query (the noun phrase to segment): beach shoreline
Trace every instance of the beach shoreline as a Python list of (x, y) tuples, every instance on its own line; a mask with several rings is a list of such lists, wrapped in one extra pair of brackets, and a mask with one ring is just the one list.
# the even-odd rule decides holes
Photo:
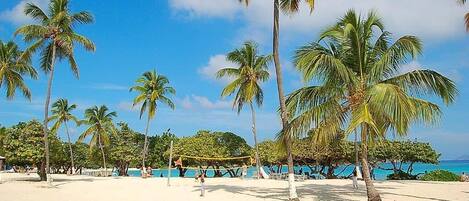
[[(167, 178), (160, 178), (156, 177), (144, 179), (135, 177), (94, 177), (78, 175), (74, 176), (58, 175), (53, 175), (54, 180), (53, 187), (47, 187), (46, 182), (39, 182), (36, 174), (15, 174), (2, 174), (2, 178), (11, 178), (0, 185), (0, 193), (2, 200), (29, 201), (45, 200), (50, 201), (117, 201), (178, 200), (185, 201), (194, 200), (217, 201), (221, 200), (248, 201), (262, 201), (287, 200), (288, 190), (288, 182), (275, 180), (258, 180), (250, 179), (242, 180), (238, 178), (210, 178), (206, 179), (207, 192), (204, 198), (199, 197), (200, 185), (193, 178), (171, 178), (171, 186), (167, 187)], [(384, 200), (469, 200), (469, 183), (455, 182), (394, 181), (376, 181), (375, 186), (382, 195)], [(366, 200), (366, 192), (363, 180), (359, 182), (359, 190), (353, 190), (351, 180), (330, 179), (332, 180), (307, 180), (303, 182), (297, 182), (298, 192), (302, 200), (306, 201), (319, 200)]]

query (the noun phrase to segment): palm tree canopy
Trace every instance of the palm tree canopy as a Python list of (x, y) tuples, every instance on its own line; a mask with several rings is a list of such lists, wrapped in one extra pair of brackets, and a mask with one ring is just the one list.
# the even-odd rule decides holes
[(140, 119), (146, 110), (148, 110), (148, 116), (150, 119), (154, 117), (156, 113), (157, 103), (158, 101), (168, 106), (174, 110), (175, 106), (171, 99), (167, 97), (168, 93), (174, 95), (176, 92), (174, 88), (168, 85), (170, 81), (164, 76), (156, 73), (156, 70), (144, 72), (141, 77), (136, 80), (136, 85), (130, 88), (130, 91), (137, 91), (139, 94), (134, 98), (133, 102), (133, 106), (142, 103), (140, 111)]
[(95, 51), (95, 46), (93, 42), (87, 38), (75, 32), (74, 29), (77, 24), (88, 24), (93, 22), (93, 17), (89, 12), (83, 11), (76, 13), (72, 13), (69, 9), (69, 0), (51, 0), (49, 4), (48, 13), (44, 12), (40, 7), (32, 3), (26, 4), (24, 12), (26, 15), (31, 17), (39, 23), (36, 24), (25, 25), (16, 30), (15, 35), (19, 34), (23, 35), (24, 42), (32, 42), (32, 45), (24, 51), (22, 57), (30, 58), (31, 54), (39, 50), (41, 51), (40, 56), (40, 62), (42, 70), (47, 73), (51, 70), (52, 60), (52, 47), (55, 45), (57, 49), (56, 51), (56, 55), (59, 60), (63, 59), (67, 59), (74, 74), (77, 78), (79, 76), (79, 72), (77, 64), (74, 58), (73, 51), (75, 44), (79, 44), (89, 51)]
[(109, 109), (104, 105), (99, 107), (95, 106), (91, 108), (85, 109), (85, 118), (84, 123), (90, 126), (79, 136), (78, 141), (81, 142), (88, 136), (92, 136), (89, 143), (91, 147), (92, 147), (100, 143), (97, 139), (101, 139), (101, 143), (105, 144), (109, 144), (109, 134), (116, 134), (116, 129), (113, 123), (113, 118), (118, 116), (116, 112), (109, 112)]
[(21, 91), (26, 98), (31, 99), (31, 93), (29, 89), (24, 82), (23, 75), (26, 75), (33, 79), (37, 79), (37, 74), (36, 70), (32, 67), (31, 63), (31, 59), (29, 57), (21, 58), (22, 52), (15, 43), (11, 41), (4, 44), (0, 39), (0, 88), (5, 85), (6, 89), (6, 96), (9, 100), (13, 98), (17, 89), (21, 90)]
[(54, 125), (52, 127), (51, 131), (55, 133), (56, 133), (59, 128), (60, 128), (61, 124), (70, 121), (74, 121), (77, 125), (81, 125), (81, 121), (72, 114), (70, 113), (78, 107), (74, 104), (70, 105), (69, 104), (67, 99), (60, 99), (58, 100), (52, 104), (52, 115), (49, 119), (49, 121), (55, 121)]
[(259, 55), (257, 45), (253, 42), (245, 42), (242, 48), (237, 49), (227, 54), (227, 60), (239, 65), (236, 68), (232, 67), (224, 68), (219, 70), (216, 75), (218, 78), (225, 77), (225, 76), (234, 78), (235, 79), (223, 89), (221, 95), (223, 97), (229, 96), (236, 92), (236, 95), (233, 104), (233, 108), (236, 108), (239, 113), (245, 103), (251, 103), (254, 101), (260, 106), (263, 101), (263, 91), (260, 86), (261, 82), (266, 82), (269, 78), (268, 66), (272, 59), (272, 55)]
[[(435, 71), (426, 69), (403, 72), (401, 70), (402, 65), (421, 54), (422, 50), (421, 40), (414, 36), (403, 36), (392, 42), (390, 33), (386, 31), (381, 20), (373, 11), (364, 18), (351, 10), (333, 26), (321, 33), (319, 41), (311, 43), (298, 49), (295, 56), (295, 65), (306, 81), (317, 81), (321, 85), (303, 87), (290, 94), (287, 99), (287, 107), (289, 111), (293, 115), (289, 129), (286, 135), (304, 135), (313, 129), (317, 140), (326, 140), (343, 130), (349, 133), (361, 125), (367, 125), (370, 129), (370, 138), (382, 137), (389, 131), (393, 131), (399, 135), (405, 135), (410, 125), (415, 122), (436, 123), (441, 113), (440, 108), (434, 103), (424, 100), (424, 96), (435, 95), (446, 104), (451, 104), (458, 93), (454, 82)], [(349, 126), (344, 127), (347, 122)]]

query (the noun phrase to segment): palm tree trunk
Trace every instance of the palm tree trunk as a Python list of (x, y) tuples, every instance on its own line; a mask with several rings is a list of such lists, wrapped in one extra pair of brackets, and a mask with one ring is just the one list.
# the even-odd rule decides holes
[(45, 170), (47, 183), (51, 184), (50, 176), (49, 157), (49, 151), (48, 130), (48, 114), (50, 102), (52, 86), (52, 84), (54, 73), (54, 66), (56, 50), (55, 42), (53, 42), (52, 49), (52, 55), (50, 69), (50, 73), (48, 82), (47, 91), (45, 102), (44, 113), (44, 121), (43, 130), (44, 134), (45, 154), (46, 162), (45, 166)]
[[(274, 0), (274, 8), (273, 31), (273, 55), (276, 74), (278, 93), (280, 106), (282, 126), (282, 130), (286, 131), (288, 126), (288, 117), (286, 109), (284, 93), (283, 88), (283, 79), (281, 70), (281, 66), (279, 58), (279, 0)], [(289, 176), (288, 180), (289, 186), (289, 200), (300, 201), (296, 192), (296, 188), (294, 179), (293, 160), (291, 146), (291, 141), (290, 137), (286, 137), (285, 140), (286, 148), (288, 159), (288, 170)]]
[(252, 115), (252, 130), (254, 139), (255, 147), (255, 151), (256, 165), (257, 175), (257, 179), (260, 179), (260, 172), (261, 162), (259, 156), (258, 144), (257, 139), (256, 129), (255, 112), (252, 102), (250, 103), (250, 107)]
[(354, 141), (355, 161), (355, 167), (356, 171), (358, 171), (359, 163), (358, 144), (357, 140), (358, 142), (358, 137), (357, 130), (354, 131), (355, 133), (354, 132), (355, 136)]
[(379, 194), (375, 188), (372, 180), (371, 180), (369, 168), (367, 160), (368, 152), (367, 140), (368, 128), (365, 124), (361, 128), (361, 140), (362, 140), (361, 144), (362, 148), (361, 153), (361, 159), (362, 169), (363, 175), (362, 175), (366, 185), (368, 201), (381, 201), (381, 198)]
[(98, 134), (98, 141), (100, 149), (102, 154), (103, 160), (103, 165), (105, 170), (105, 174), (106, 178), (108, 176), (107, 172), (107, 168), (106, 163), (105, 155), (103, 147), (101, 140), (101, 136), (102, 135)]
[[(145, 137), (143, 150), (142, 157), (142, 169), (144, 173), (146, 173), (145, 162), (146, 155), (147, 151), (148, 135), (149, 126), (150, 122), (150, 116), (148, 116), (147, 121), (147, 123), (145, 131)], [(144, 176), (143, 174), (142, 176)]]
[(67, 134), (68, 139), (68, 143), (70, 152), (71, 162), (71, 166), (72, 170), (71, 172), (73, 176), (75, 173), (74, 159), (72, 146), (71, 143), (69, 131), (68, 126), (66, 121), (64, 122)]

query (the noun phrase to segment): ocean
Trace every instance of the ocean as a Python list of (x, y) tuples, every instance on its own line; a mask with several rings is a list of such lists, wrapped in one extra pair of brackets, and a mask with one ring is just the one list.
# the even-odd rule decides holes
[[(462, 172), (469, 173), (469, 160), (443, 160), (445, 161), (440, 161), (440, 163), (436, 165), (432, 164), (426, 164), (418, 163), (414, 164), (413, 170), (412, 174), (425, 173), (426, 170), (429, 172), (435, 170), (446, 170), (457, 174), (461, 174)], [(375, 178), (378, 180), (385, 180), (387, 175), (392, 173), (392, 171), (384, 170), (376, 168), (374, 170)], [(347, 167), (345, 166), (337, 168), (336, 171), (340, 176), (346, 176), (350, 175), (353, 170), (353, 165)], [(168, 171), (167, 169), (153, 169), (153, 177), (167, 177)], [(129, 170), (128, 172), (129, 176), (140, 177), (140, 170)], [(195, 176), (195, 170), (188, 170), (185, 175), (185, 177), (192, 178)], [(252, 177), (255, 171), (255, 167), (250, 167), (248, 170), (248, 177)], [(171, 169), (171, 177), (178, 177), (179, 171), (175, 169)], [(380, 167), (387, 168), (392, 168), (392, 165), (389, 163), (383, 163)], [(208, 171), (206, 176), (210, 177), (213, 176), (213, 171)], [(308, 172), (311, 170), (307, 167), (303, 167), (303, 172)], [(287, 172), (287, 166), (282, 166), (282, 172)], [(408, 164), (403, 164), (403, 170), (407, 170)], [(298, 171), (301, 167), (297, 166), (294, 169)], [(269, 168), (265, 167), (265, 169), (267, 173)], [(227, 173), (224, 177), (230, 177)]]

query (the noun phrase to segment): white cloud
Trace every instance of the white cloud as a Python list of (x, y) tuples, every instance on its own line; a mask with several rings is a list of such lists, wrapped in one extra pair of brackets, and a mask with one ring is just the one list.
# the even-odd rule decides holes
[(224, 77), (220, 79), (216, 79), (216, 72), (221, 69), (223, 68), (230, 67), (236, 67), (236, 64), (233, 63), (226, 60), (226, 56), (221, 54), (210, 57), (207, 65), (198, 69), (198, 73), (207, 79), (220, 81), (224, 83), (227, 83), (233, 80), (232, 78), (228, 77)]
[(193, 105), (189, 97), (187, 95), (183, 100), (179, 101), (181, 102), (181, 106), (185, 109), (192, 109)]
[(133, 106), (133, 103), (128, 101), (122, 101), (118, 103), (116, 107), (117, 107), (117, 109), (122, 111), (129, 112), (138, 112), (140, 109), (141, 105), (142, 104)]
[[(333, 23), (345, 13), (348, 9), (354, 9), (365, 14), (371, 10), (376, 10), (382, 17), (388, 30), (398, 35), (407, 34), (413, 34), (426, 39), (446, 38), (464, 34), (463, 17), (469, 6), (460, 6), (456, 1), (440, 0), (435, 0), (430, 2), (427, 0), (396, 0), (392, 1), (386, 0), (359, 0), (355, 1), (345, 0), (330, 0), (326, 1), (317, 1), (316, 7), (312, 14), (309, 13), (309, 8), (303, 4), (299, 13), (292, 16), (281, 15), (281, 22), (282, 35), (288, 38), (293, 36), (290, 34), (307, 34), (323, 29)], [(212, 0), (170, 0), (173, 9), (178, 12), (187, 13), (191, 15), (222, 18), (226, 18), (238, 13), (249, 23), (242, 30), (246, 38), (252, 37), (252, 33), (259, 33), (259, 30), (271, 29), (272, 25), (272, 0), (261, 0), (251, 1), (249, 7), (239, 11), (241, 4), (233, 0), (218, 0), (215, 5)], [(221, 4), (221, 9), (217, 6)]]
[(232, 18), (236, 13), (240, 11), (242, 7), (237, 0), (217, 0), (216, 3), (212, 0), (169, 0), (170, 7), (176, 10), (181, 10), (185, 11), (185, 13), (191, 17), (195, 17), (208, 16), (215, 17)]
[(221, 100), (211, 101), (206, 97), (202, 96), (192, 95), (192, 99), (202, 108), (207, 109), (224, 109), (231, 108), (232, 104), (232, 102), (231, 101), (227, 101)]
[(24, 7), (25, 7), (27, 3), (32, 3), (36, 5), (37, 5), (44, 10), (47, 8), (47, 0), (23, 0), (13, 7), (13, 8), (5, 10), (0, 12), (0, 20), (3, 21), (7, 21), (12, 23), (16, 25), (28, 23), (31, 23), (33, 20), (29, 17), (24, 14)]

